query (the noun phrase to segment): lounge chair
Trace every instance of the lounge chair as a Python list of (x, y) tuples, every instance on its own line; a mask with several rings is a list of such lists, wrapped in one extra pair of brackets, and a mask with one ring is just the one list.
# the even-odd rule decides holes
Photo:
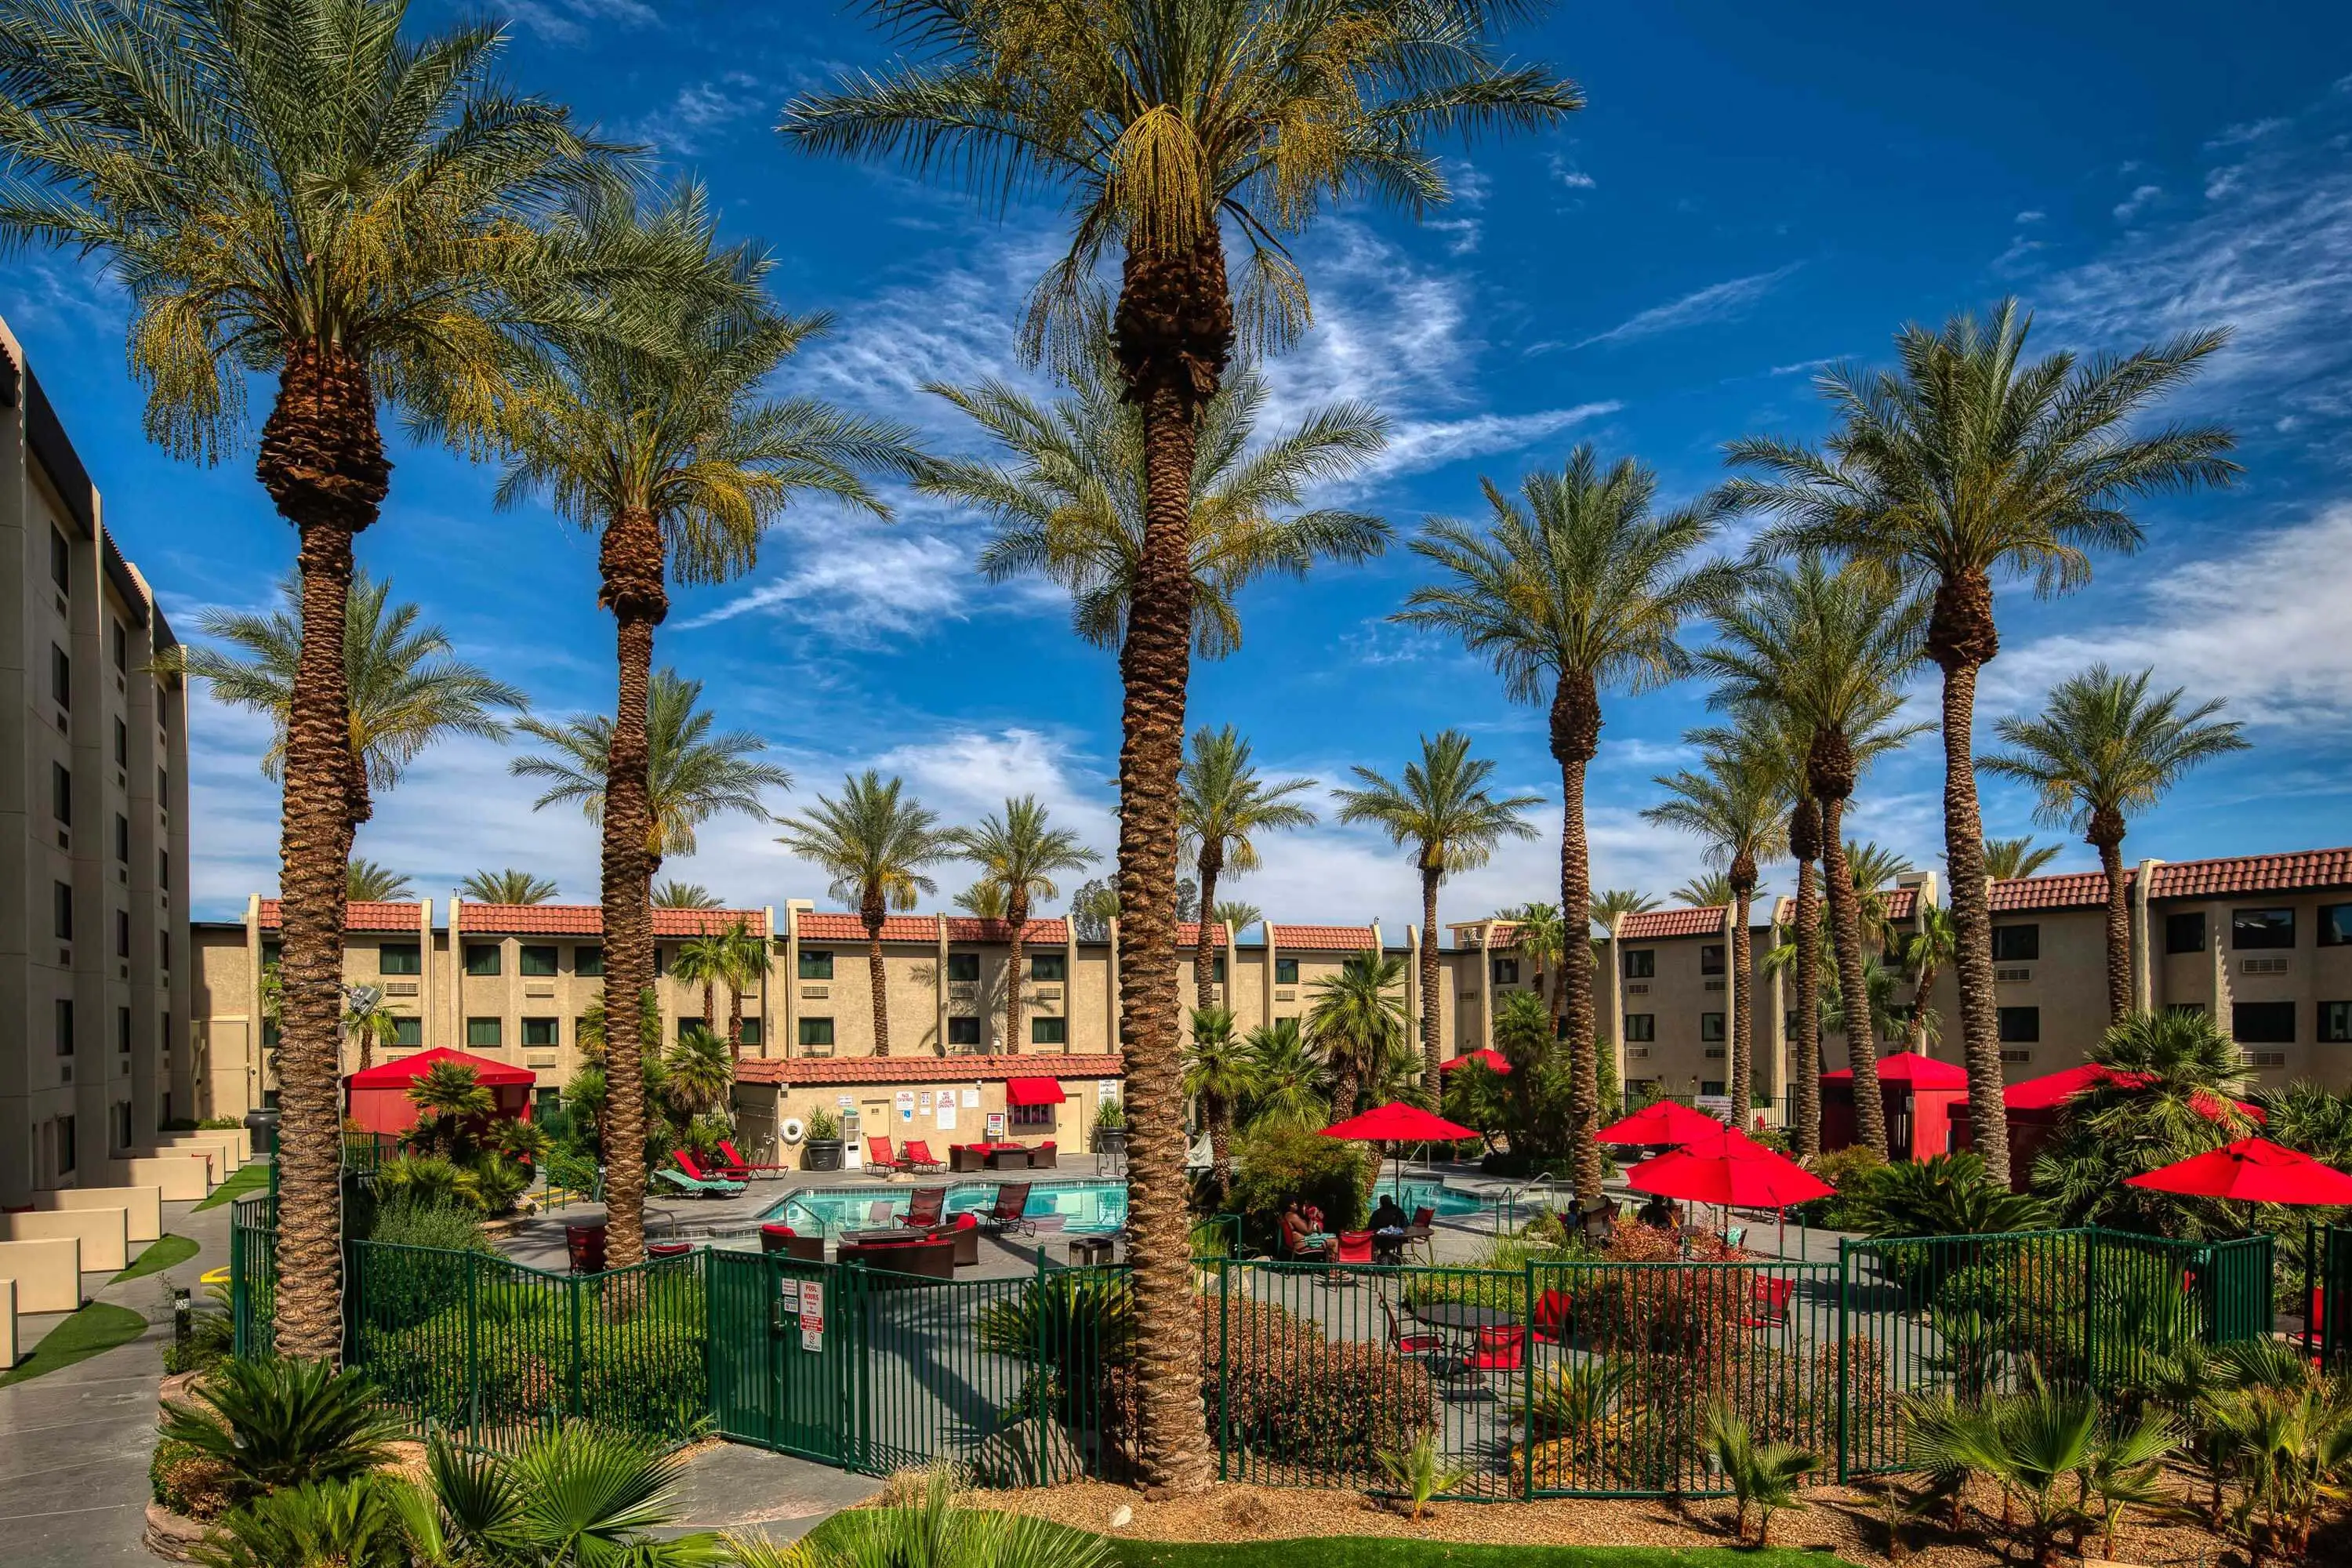
[(742, 1157), (730, 1140), (722, 1139), (718, 1143), (719, 1150), (730, 1165), (748, 1173), (780, 1173), (793, 1168), (782, 1163), (763, 1163), (749, 1162)]
[(890, 1139), (887, 1137), (869, 1136), (866, 1141), (866, 1167), (894, 1173), (907, 1168), (904, 1160), (895, 1153)]
[(705, 1170), (693, 1152), (681, 1148), (672, 1150), (672, 1158), (685, 1173), (697, 1180), (707, 1181), (719, 1180), (740, 1184), (749, 1180), (749, 1172), (738, 1166), (721, 1166)]
[(915, 1189), (903, 1222), (908, 1228), (931, 1229), (940, 1225), (948, 1190), (943, 1185)]
[(683, 1173), (664, 1168), (654, 1171), (651, 1174), (688, 1194), (702, 1196), (730, 1197), (740, 1195), (747, 1190), (745, 1184), (712, 1178), (698, 1179)]
[(1036, 1227), (1024, 1213), (1033, 1184), (1001, 1184), (996, 1192), (994, 1205), (989, 1212), (977, 1217), (980, 1227), (990, 1235), (1034, 1234)]
[(936, 1173), (946, 1170), (946, 1164), (933, 1156), (928, 1148), (927, 1141), (910, 1140), (906, 1142), (901, 1152), (901, 1166), (910, 1172), (924, 1173)]

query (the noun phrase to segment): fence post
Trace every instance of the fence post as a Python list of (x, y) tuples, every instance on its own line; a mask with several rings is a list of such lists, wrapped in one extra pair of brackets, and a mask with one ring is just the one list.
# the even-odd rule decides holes
[(1525, 1386), (1525, 1405), (1522, 1422), (1524, 1436), (1522, 1500), (1534, 1501), (1534, 1457), (1538, 1440), (1534, 1421), (1536, 1404), (1536, 1346), (1534, 1341), (1537, 1315), (1536, 1263), (1531, 1257), (1522, 1262), (1525, 1275), (1523, 1303), (1526, 1320), (1522, 1326), (1523, 1342), (1527, 1369), (1523, 1380)]
[(1837, 1339), (1837, 1407), (1838, 1415), (1837, 1458), (1839, 1483), (1845, 1484), (1851, 1477), (1850, 1435), (1850, 1343), (1851, 1243), (1842, 1237), (1839, 1242), (1839, 1279)]
[[(1035, 1271), (1031, 1289), (1034, 1328), (1031, 1386), (1041, 1397), (1039, 1402), (1050, 1408), (1051, 1387), (1046, 1371), (1048, 1322), (1046, 1265), (1044, 1240), (1038, 1239), (1034, 1250)], [(1030, 1422), (1032, 1485), (1045, 1486), (1047, 1410), (1034, 1405)]]
[(1230, 1256), (1218, 1259), (1219, 1306), (1218, 1393), (1218, 1473), (1220, 1481), (1228, 1480), (1228, 1458), (1230, 1444), (1230, 1273), (1234, 1258)]
[(574, 1273), (566, 1281), (569, 1302), (570, 1344), (569, 1365), (569, 1387), (570, 1415), (576, 1419), (583, 1415), (583, 1324), (581, 1296), (583, 1278)]
[(2096, 1294), (2098, 1274), (2097, 1262), (2099, 1233), (2095, 1227), (2084, 1234), (2083, 1281), (2084, 1361), (2087, 1386), (2094, 1390), (2100, 1386), (2098, 1358), (2100, 1302)]
[(465, 1346), (467, 1394), (467, 1435), (470, 1441), (478, 1442), (480, 1437), (479, 1396), (478, 1319), (477, 1290), (478, 1254), (469, 1250), (465, 1255), (467, 1260), (466, 1281)]
[(231, 1224), (230, 1291), (233, 1352), (240, 1360), (251, 1356), (248, 1323), (250, 1312), (246, 1262), (247, 1230), (236, 1207), (231, 1205)]

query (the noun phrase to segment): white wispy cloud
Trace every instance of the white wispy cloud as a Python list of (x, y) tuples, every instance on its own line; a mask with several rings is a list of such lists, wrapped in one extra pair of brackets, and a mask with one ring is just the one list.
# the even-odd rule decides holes
[(2127, 198), (2113, 207), (2113, 215), (2118, 221), (2130, 222), (2165, 194), (2162, 187), (2153, 184), (2144, 184), (2136, 187)]
[(586, 42), (593, 36), (614, 29), (661, 26), (661, 16), (656, 8), (643, 0), (511, 0), (505, 8), (516, 22), (551, 42), (572, 46)]
[(1589, 190), (1596, 187), (1597, 181), (1575, 163), (1572, 159), (1561, 153), (1554, 152), (1548, 156), (1548, 165), (1550, 174), (1562, 184), (1573, 190)]
[(783, 95), (750, 73), (738, 70), (682, 87), (669, 103), (618, 129), (625, 139), (645, 142), (673, 156), (690, 156), (708, 149), (738, 127), (764, 121)]
[(2046, 213), (2037, 209), (2028, 209), (2018, 212), (2015, 216), (2013, 221), (2021, 225), (2037, 223), (2045, 220)]
[(1793, 262), (1773, 270), (1725, 280), (1639, 312), (1606, 331), (1588, 336), (1572, 346), (1580, 348), (1598, 343), (1633, 341), (1713, 322), (1732, 320), (1745, 313), (1803, 264)]

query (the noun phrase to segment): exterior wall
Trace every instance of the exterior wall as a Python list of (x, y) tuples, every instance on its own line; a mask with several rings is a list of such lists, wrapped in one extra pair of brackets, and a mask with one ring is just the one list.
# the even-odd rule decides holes
[[(734, 1098), (741, 1152), (753, 1162), (799, 1164), (797, 1152), (782, 1145), (776, 1133), (788, 1118), (805, 1123), (820, 1109), (845, 1122), (848, 1111), (856, 1111), (859, 1137), (887, 1136), (898, 1145), (908, 1139), (921, 1140), (943, 1162), (950, 1145), (980, 1142), (992, 1114), (1010, 1115), (1003, 1075), (944, 1081), (888, 1077), (883, 1068), (879, 1082), (773, 1085), (750, 1082), (738, 1083)], [(1066, 1098), (1044, 1121), (1008, 1128), (1007, 1136), (1024, 1143), (1055, 1142), (1066, 1174), (1073, 1160), (1085, 1157), (1078, 1173), (1092, 1173), (1092, 1126), (1100, 1100), (1119, 1098), (1118, 1077), (1064, 1077), (1047, 1072), (1034, 1076), (1055, 1076)], [(952, 1128), (940, 1127), (940, 1099), (950, 1095), (955, 1099)], [(901, 1119), (900, 1096), (912, 1096), (912, 1119)]]
[(16, 694), (0, 704), (0, 1208), (24, 1208), (36, 1192), (95, 1184), (110, 1155), (146, 1142), (163, 1121), (193, 1112), (192, 1052), (173, 1047), (187, 1032), (194, 999), (184, 896), (188, 863), (184, 694), (177, 679), (148, 673), (154, 658), (175, 643), (145, 584), (105, 534), (100, 498), (5, 325), (0, 323), (0, 689)]

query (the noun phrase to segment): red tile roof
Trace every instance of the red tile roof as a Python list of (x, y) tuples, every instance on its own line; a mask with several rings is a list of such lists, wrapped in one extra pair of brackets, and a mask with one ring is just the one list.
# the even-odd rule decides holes
[[(459, 906), (459, 921), (462, 931), (488, 934), (599, 936), (603, 931), (601, 906), (568, 904), (497, 905), (466, 902)], [(656, 938), (673, 940), (722, 931), (740, 920), (755, 934), (765, 934), (765, 914), (760, 910), (701, 910), (656, 908), (652, 912)]]
[(1622, 919), (1619, 930), (1620, 940), (1648, 940), (1721, 934), (1725, 928), (1727, 910), (1725, 905), (1696, 908), (1678, 908), (1630, 913)]
[(1890, 921), (1905, 921), (1913, 918), (1916, 909), (1918, 899), (1918, 889), (1916, 884), (1884, 890), (1879, 896), (1881, 907), (1886, 919)]
[[(1197, 921), (1179, 923), (1177, 945), (1180, 952), (1196, 950), (1201, 937), (1201, 923)], [(1211, 929), (1210, 941), (1214, 947), (1226, 945), (1228, 934), (1223, 922), (1215, 922)]]
[(1370, 926), (1317, 925), (1295, 925), (1287, 923), (1267, 927), (1275, 946), (1281, 948), (1303, 951), (1370, 951), (1374, 946), (1374, 935)]
[(1053, 1077), (1058, 1079), (1116, 1079), (1123, 1076), (1123, 1058), (1118, 1056), (1038, 1056), (985, 1055), (953, 1057), (920, 1056), (862, 1057), (826, 1058), (748, 1058), (737, 1063), (736, 1077), (739, 1082), (786, 1086), (935, 1083), (1003, 1080), (1021, 1077)]
[[(947, 921), (950, 942), (968, 943), (1009, 943), (1011, 933), (1009, 921), (950, 916)], [(1025, 945), (1063, 945), (1067, 940), (1067, 922), (1061, 918), (1043, 919), (1032, 918), (1023, 928), (1022, 940)]]
[(2107, 896), (2106, 879), (2102, 872), (2087, 872), (1997, 881), (1990, 884), (1989, 902), (1992, 913), (2105, 906)]
[[(374, 902), (352, 901), (346, 904), (346, 930), (353, 931), (378, 932), (415, 932), (425, 922), (429, 910), (424, 902)], [(280, 900), (261, 900), (259, 921), (262, 929), (278, 930), (282, 924)]]
[[(796, 931), (803, 942), (863, 942), (868, 938), (862, 917), (850, 913), (803, 911), (798, 917)], [(910, 942), (936, 946), (940, 936), (939, 917), (932, 915), (886, 916), (881, 935), (886, 942)], [(946, 919), (949, 942), (963, 943), (1006, 943), (1010, 938), (1009, 926), (1004, 921), (958, 916)], [(1060, 918), (1030, 920), (1024, 928), (1023, 942), (1028, 945), (1063, 945), (1067, 939), (1067, 922)]]
[(2261, 891), (2284, 891), (2352, 887), (2352, 848), (2333, 848), (2284, 854), (2177, 862), (2157, 866), (2152, 876), (2151, 896), (2159, 899), (2210, 897)]

